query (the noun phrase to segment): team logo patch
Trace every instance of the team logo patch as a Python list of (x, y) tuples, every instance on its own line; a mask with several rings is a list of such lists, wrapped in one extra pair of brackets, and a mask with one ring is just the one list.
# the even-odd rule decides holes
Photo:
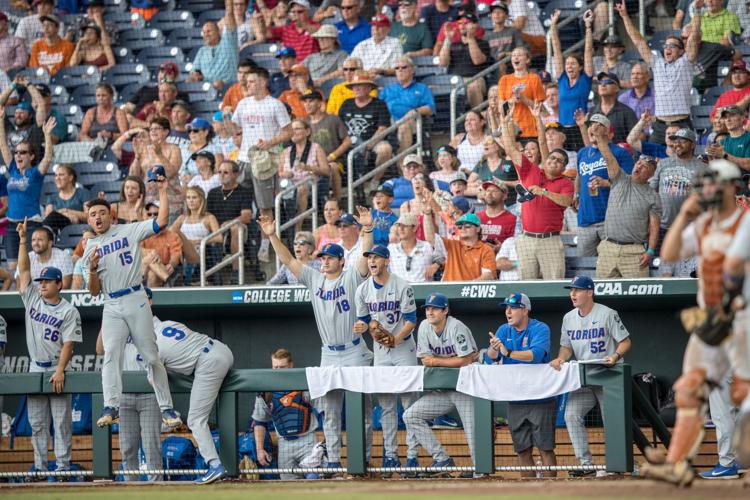
[(466, 338), (464, 334), (458, 334), (456, 338), (457, 343), (464, 343), (466, 340)]
[(525, 348), (527, 347), (528, 339), (527, 337), (524, 337), (522, 341), (522, 347)]

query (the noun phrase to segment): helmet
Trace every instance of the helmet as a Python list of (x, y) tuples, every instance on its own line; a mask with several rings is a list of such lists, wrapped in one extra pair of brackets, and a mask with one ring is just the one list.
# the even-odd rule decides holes
[(712, 171), (717, 182), (732, 182), (741, 180), (742, 172), (736, 164), (724, 159), (719, 159), (709, 162), (708, 169)]

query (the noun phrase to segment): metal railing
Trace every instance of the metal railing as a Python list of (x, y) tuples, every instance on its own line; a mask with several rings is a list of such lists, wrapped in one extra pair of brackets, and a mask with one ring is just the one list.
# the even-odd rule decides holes
[[(211, 276), (236, 260), (239, 260), (238, 271), (238, 275), (239, 285), (244, 285), (244, 244), (246, 227), (239, 219), (235, 219), (225, 226), (221, 227), (216, 231), (208, 235), (201, 239), (199, 250), (200, 262), (200, 287), (206, 287), (206, 278)], [(206, 269), (206, 246), (209, 240), (230, 231), (234, 226), (238, 226), (238, 251), (225, 257), (210, 269)]]
[[(281, 238), (281, 232), (291, 227), (300, 220), (304, 220), (310, 215), (312, 215), (312, 228), (313, 232), (317, 228), (318, 206), (318, 176), (312, 175), (293, 183), (276, 194), (274, 202), (276, 231), (277, 235)], [(281, 203), (285, 195), (294, 191), (301, 185), (311, 184), (309, 199), (311, 197), (310, 208), (300, 213), (285, 223), (281, 224)], [(276, 269), (278, 270), (280, 266), (280, 260), (276, 255)]]
[[(347, 183), (348, 213), (354, 213), (354, 190), (358, 187), (399, 161), (407, 155), (415, 151), (422, 157), (423, 139), (423, 117), (418, 114), (416, 119), (408, 115), (403, 117), (381, 132), (376, 134), (367, 141), (351, 149), (347, 157)], [(413, 145), (392, 157), (391, 159), (378, 166), (355, 181), (354, 178), (354, 166), (355, 156), (359, 153), (366, 150), (367, 146), (374, 145), (387, 138), (388, 135), (396, 131), (400, 126), (414, 120), (416, 121), (416, 140)]]
[(509, 62), (512, 58), (506, 56), (473, 76), (465, 80), (457, 76), (451, 79), (450, 106), (450, 136), (451, 140), (457, 133), (457, 126), (464, 121), (469, 112), (474, 111), (481, 111), (487, 107), (489, 101), (486, 100), (457, 117), (457, 97), (460, 90), (466, 91), (471, 83), (493, 72), (503, 64)]

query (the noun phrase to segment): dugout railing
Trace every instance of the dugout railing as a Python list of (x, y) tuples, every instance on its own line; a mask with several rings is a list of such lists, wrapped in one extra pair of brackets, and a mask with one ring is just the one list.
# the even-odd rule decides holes
[[(579, 365), (582, 386), (600, 386), (603, 390), (605, 464), (589, 466), (570, 465), (521, 467), (516, 465), (496, 466), (494, 447), (494, 403), (488, 400), (473, 398), (475, 418), (476, 467), (454, 467), (454, 471), (473, 471), (480, 474), (508, 471), (583, 470), (602, 470), (622, 473), (633, 472), (632, 388), (630, 365), (623, 364), (612, 368), (593, 365)], [(238, 439), (240, 432), (238, 406), (240, 394), (268, 391), (299, 390), (308, 388), (305, 369), (272, 370), (268, 369), (239, 369), (230, 371), (220, 391), (216, 407), (220, 444), (220, 457), (230, 476), (237, 476), (241, 473), (273, 472), (273, 470), (239, 470)], [(92, 393), (92, 434), (93, 470), (63, 473), (59, 475), (91, 476), (98, 478), (112, 478), (114, 474), (112, 459), (112, 435), (109, 427), (97, 428), (95, 422), (103, 407), (100, 373), (67, 372), (64, 393)], [(345, 471), (350, 474), (363, 474), (388, 470), (377, 467), (368, 468), (365, 459), (365, 394), (345, 391), (345, 414), (347, 458)], [(43, 373), (7, 374), (0, 378), (0, 395), (52, 394), (51, 387), (44, 372)], [(448, 368), (424, 368), (424, 390), (455, 389), (459, 370)], [(126, 371), (123, 375), (123, 392), (130, 393), (152, 392), (144, 374)], [(190, 393), (192, 377), (170, 375), (170, 389), (175, 394)], [(15, 471), (0, 473), (0, 478), (35, 475), (28, 472)], [(203, 473), (198, 469), (187, 471), (163, 471), (167, 474)], [(421, 466), (415, 469), (397, 469), (418, 472), (432, 470)], [(117, 471), (118, 474), (142, 474), (144, 471)], [(44, 472), (36, 475), (48, 476), (56, 474)], [(312, 470), (295, 469), (294, 472), (307, 472)]]

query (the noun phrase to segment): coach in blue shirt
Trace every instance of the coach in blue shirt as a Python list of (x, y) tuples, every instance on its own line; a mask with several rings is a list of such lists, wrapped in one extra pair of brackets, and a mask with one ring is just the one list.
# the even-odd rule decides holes
[[(397, 82), (387, 86), (381, 91), (379, 96), (386, 104), (391, 115), (396, 122), (411, 112), (415, 119), (417, 113), (423, 116), (430, 116), (434, 114), (436, 108), (433, 94), (429, 87), (414, 80), (415, 70), (415, 64), (409, 56), (401, 56), (394, 66)], [(411, 120), (398, 127), (399, 151), (409, 148), (413, 142), (413, 135), (416, 130), (415, 121)]]
[(614, 133), (609, 120), (606, 116), (599, 114), (593, 114), (587, 123), (590, 144), (579, 151), (577, 157), (576, 199), (578, 200), (578, 234), (577, 245), (579, 257), (592, 256), (597, 256), (597, 246), (604, 237), (604, 220), (607, 209), (609, 193), (609, 180), (606, 160), (597, 144), (601, 142), (607, 143), (613, 159), (617, 161), (621, 169), (630, 176), (634, 163), (632, 155), (626, 150), (611, 142)]
[(341, 49), (351, 54), (356, 45), (360, 42), (371, 37), (371, 25), (360, 14), (361, 9), (359, 0), (342, 0), (340, 10), (343, 20), (335, 23), (338, 34), (338, 39)]
[[(483, 354), (483, 363), (488, 364), (500, 363), (504, 364), (541, 364), (548, 363), (550, 359), (550, 330), (548, 325), (530, 317), (531, 303), (527, 295), (520, 293), (515, 293), (508, 296), (500, 305), (505, 308), (507, 323), (500, 326), (494, 335), (490, 331), (490, 347)], [(507, 417), (514, 448), (519, 458), (519, 466), (534, 466), (532, 453), (535, 445), (539, 451), (544, 465), (556, 465), (555, 446), (556, 400), (552, 398), (540, 400), (513, 402), (509, 403)], [(522, 472), (522, 477), (533, 477), (535, 472)], [(556, 472), (544, 472), (546, 477), (556, 477)]]

